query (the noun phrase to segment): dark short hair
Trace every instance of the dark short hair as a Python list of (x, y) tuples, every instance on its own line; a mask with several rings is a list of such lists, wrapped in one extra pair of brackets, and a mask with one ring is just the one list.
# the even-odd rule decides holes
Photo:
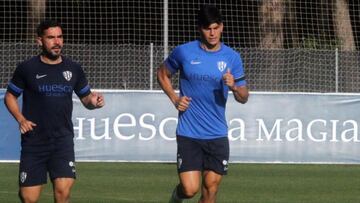
[(198, 22), (197, 22), (199, 27), (207, 27), (212, 24), (214, 23), (218, 23), (218, 24), (222, 23), (222, 16), (219, 9), (212, 5), (202, 5), (199, 11), (198, 12)]
[(60, 27), (62, 30), (62, 28), (61, 24), (57, 21), (55, 20), (51, 20), (47, 19), (42, 21), (41, 21), (37, 28), (37, 36), (40, 37), (44, 35), (44, 31), (48, 29), (48, 28), (55, 27)]

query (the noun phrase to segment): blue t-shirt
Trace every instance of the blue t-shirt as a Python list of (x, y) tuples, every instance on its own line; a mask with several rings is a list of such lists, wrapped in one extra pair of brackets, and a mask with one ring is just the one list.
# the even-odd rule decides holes
[(246, 85), (242, 60), (239, 53), (222, 43), (221, 48), (215, 52), (208, 52), (201, 48), (200, 41), (196, 40), (176, 47), (165, 61), (166, 66), (172, 74), (180, 70), (180, 96), (186, 96), (192, 98), (189, 108), (184, 112), (179, 112), (179, 119), (177, 129), (177, 135), (200, 139), (212, 139), (227, 136), (227, 125), (225, 117), (225, 109), (229, 88), (224, 83), (222, 79), (228, 68), (234, 77), (236, 86), (242, 86)]
[(41, 150), (48, 147), (55, 142), (61, 142), (65, 140), (71, 144), (74, 135), (73, 130), (73, 125), (71, 120), (73, 107), (72, 97), (73, 91), (81, 98), (90, 94), (90, 88), (80, 65), (62, 56), (62, 63), (52, 65), (44, 63), (40, 60), (40, 56), (35, 56), (28, 60), (23, 62), (18, 65), (8, 86), (7, 91), (17, 97), (23, 94), (22, 112), (26, 119), (38, 125), (33, 130), (22, 135), (22, 150), (28, 150), (32, 151), (37, 150)]

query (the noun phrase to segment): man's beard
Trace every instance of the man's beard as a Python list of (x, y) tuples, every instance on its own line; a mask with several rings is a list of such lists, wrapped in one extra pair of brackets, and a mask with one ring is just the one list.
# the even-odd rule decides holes
[(57, 60), (61, 55), (61, 53), (60, 53), (56, 55), (55, 55), (47, 50), (43, 47), (42, 50), (42, 55), (51, 60)]

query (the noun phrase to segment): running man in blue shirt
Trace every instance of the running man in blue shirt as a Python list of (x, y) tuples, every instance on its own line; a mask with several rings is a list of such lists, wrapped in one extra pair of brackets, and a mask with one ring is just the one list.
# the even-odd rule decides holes
[[(47, 182), (47, 172), (53, 184), (54, 194), (54, 199), (56, 203), (65, 203), (69, 202), (71, 188), (74, 183), (75, 177), (74, 143), (73, 140), (74, 135), (71, 117), (73, 108), (72, 97), (73, 92), (75, 92), (85, 107), (89, 109), (101, 108), (104, 104), (104, 99), (102, 95), (91, 91), (81, 66), (62, 55), (63, 39), (62, 27), (58, 22), (50, 20), (45, 20), (39, 24), (37, 31), (37, 43), (42, 49), (41, 54), (23, 62), (18, 65), (8, 86), (5, 98), (5, 103), (9, 111), (19, 124), (19, 128), (21, 133), (21, 153), (19, 171), (19, 197), (23, 203), (33, 203), (38, 201), (41, 193), (42, 185)], [(18, 103), (18, 96), (23, 95), (22, 111), (21, 112)]]
[[(158, 81), (161, 87), (179, 112), (177, 131), (177, 164), (180, 183), (176, 186), (169, 202), (180, 202), (184, 199), (192, 198), (199, 190), (202, 182), (200, 203), (214, 203), (216, 199), (216, 194), (223, 175), (226, 175), (228, 169), (229, 151), (228, 131), (225, 116), (225, 108), (229, 90), (231, 90), (236, 100), (241, 103), (246, 103), (249, 95), (246, 84), (242, 60), (238, 53), (221, 42), (221, 37), (223, 29), (223, 24), (220, 12), (215, 6), (205, 5), (200, 10), (198, 14), (198, 28), (200, 32), (200, 40), (193, 41), (176, 47), (160, 67), (157, 72)], [(176, 95), (171, 82), (171, 76), (178, 71), (180, 72), (180, 95)]]

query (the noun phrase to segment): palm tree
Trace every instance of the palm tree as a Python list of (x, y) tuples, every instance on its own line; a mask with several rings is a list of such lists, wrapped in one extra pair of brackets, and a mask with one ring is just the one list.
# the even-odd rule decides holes
[(259, 48), (283, 48), (284, 39), (283, 32), (283, 25), (285, 13), (285, 7), (284, 0), (263, 0), (260, 9), (260, 41)]
[(30, 0), (29, 2), (28, 21), (27, 36), (27, 40), (34, 40), (36, 35), (36, 27), (39, 22), (45, 17), (46, 4), (46, 0)]
[(299, 48), (300, 46), (299, 29), (298, 24), (298, 20), (296, 14), (296, 7), (295, 0), (287, 0), (285, 8), (286, 8), (286, 20), (285, 29), (284, 31), (286, 36), (285, 39), (285, 48)]
[(274, 49), (284, 49), (284, 37), (283, 30), (285, 11), (285, 5), (284, 0), (262, 0), (259, 10), (260, 36), (259, 48), (263, 50), (263, 64), (261, 68), (265, 71), (262, 72), (267, 75), (267, 79), (268, 83), (271, 87), (271, 91), (283, 91), (283, 77), (284, 73), (281, 64), (283, 64), (282, 58), (277, 56), (279, 50), (271, 50)]
[(353, 33), (350, 16), (349, 14), (348, 1), (346, 0), (335, 0), (334, 5), (334, 12), (333, 17), (335, 33), (338, 40), (339, 40), (340, 50), (347, 51), (354, 51), (356, 48)]
[(360, 84), (360, 79), (359, 62), (358, 53), (356, 52), (356, 48), (352, 26), (349, 11), (349, 4), (348, 0), (334, 0), (334, 11), (333, 15), (334, 27), (336, 37), (339, 42), (339, 49), (345, 52), (340, 52), (339, 57), (340, 83), (340, 91), (345, 92), (352, 92), (357, 91), (356, 84)]

